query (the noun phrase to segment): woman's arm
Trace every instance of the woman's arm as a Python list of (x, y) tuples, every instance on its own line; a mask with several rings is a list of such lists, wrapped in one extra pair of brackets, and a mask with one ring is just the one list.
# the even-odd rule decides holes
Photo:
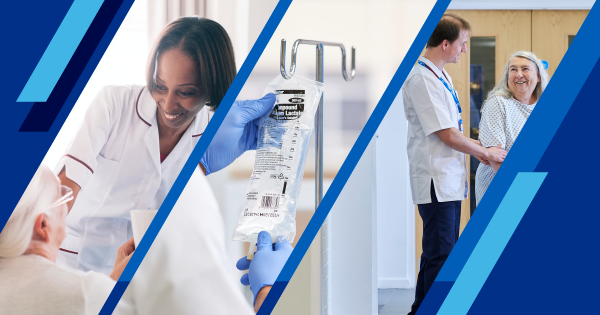
[(110, 276), (114, 281), (118, 281), (121, 275), (128, 263), (131, 257), (135, 250), (134, 242), (133, 237), (126, 242), (120, 246), (117, 252), (115, 263), (112, 272)]
[(266, 298), (272, 286), (268, 285), (270, 286), (266, 286), (260, 289), (256, 297), (255, 305), (254, 308), (255, 312), (258, 312), (262, 304)]
[(199, 165), (200, 168), (204, 174), (205, 176), (206, 174), (206, 169), (204, 165), (200, 162)]
[(135, 93), (129, 87), (109, 87), (102, 88), (87, 110), (82, 123), (65, 153), (54, 170), (58, 175), (62, 184), (71, 188), (73, 192), (73, 200), (67, 203), (70, 212), (81, 189), (85, 189), (85, 187), (90, 180), (98, 164), (97, 159), (100, 152), (105, 146), (108, 140), (113, 127), (120, 118), (120, 115), (123, 104), (124, 95), (130, 94), (133, 100)]
[(495, 173), (496, 172), (497, 173), (499, 169), (503, 162), (496, 162), (490, 161), (490, 165), (493, 169)]
[[(498, 147), (505, 148), (506, 140), (506, 134), (505, 125), (506, 116), (503, 104), (503, 100), (499, 97), (493, 97), (486, 101), (483, 107), (482, 117), (479, 126), (479, 140), (484, 147)], [(497, 161), (489, 160), (489, 164), (496, 173), (504, 161)]]
[(435, 132), (434, 134), (446, 145), (454, 150), (475, 156), (479, 161), (503, 161), (507, 153), (507, 152), (498, 147), (483, 148), (478, 142), (466, 137), (456, 128), (447, 128)]
[(66, 176), (66, 167), (65, 165), (58, 175), (62, 185), (69, 187), (73, 192), (73, 198), (71, 201), (67, 202), (68, 210), (70, 212), (80, 190), (80, 186)]

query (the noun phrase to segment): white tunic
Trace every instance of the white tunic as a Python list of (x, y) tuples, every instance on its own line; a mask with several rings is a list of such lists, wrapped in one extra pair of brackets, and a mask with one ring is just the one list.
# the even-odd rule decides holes
[(160, 158), (158, 128), (156, 118), (157, 106), (146, 88), (142, 86), (108, 86), (101, 91), (88, 109), (81, 127), (54, 171), (58, 174), (66, 166), (66, 176), (77, 183), (81, 189), (74, 205), (67, 218), (67, 237), (61, 246), (61, 250), (57, 263), (85, 271), (92, 270), (109, 275), (112, 270), (118, 248), (132, 236), (130, 217), (130, 210), (139, 209), (159, 209), (166, 196), (203, 132), (210, 119), (209, 107), (204, 107), (197, 115), (168, 157), (161, 163)]
[[(509, 151), (512, 147), (516, 139), (536, 104), (526, 105), (513, 98), (506, 98), (499, 96), (495, 96), (485, 102), (482, 109), (482, 118), (479, 127), (479, 139), (483, 147), (491, 147), (501, 145), (504, 150)], [(491, 166), (479, 164), (476, 174), (475, 190), (477, 206), (496, 174)]]
[[(424, 66), (418, 64), (413, 67), (402, 89), (403, 100), (406, 118), (409, 122), (407, 151), (409, 160), (410, 181), (413, 201), (414, 204), (424, 204), (431, 203), (430, 188), (433, 179), (437, 200), (441, 202), (461, 200), (467, 197), (468, 190), (466, 160), (465, 154), (446, 146), (434, 133), (440, 130), (451, 128), (459, 128), (460, 115), (452, 94), (436, 76)], [(450, 80), (449, 86), (453, 90), (451, 78), (444, 70), (443, 74), (431, 61), (423, 57), (418, 58), (430, 67), (441, 78)]]
[(211, 314), (224, 314), (249, 315), (254, 314), (250, 304), (244, 297), (239, 287), (240, 271), (237, 278), (232, 277), (232, 271), (237, 272), (234, 261), (229, 260), (225, 250), (225, 236), (231, 233), (225, 233), (221, 215), (215, 198), (208, 182), (200, 170), (196, 169), (171, 212), (125, 292), (114, 313), (116, 315), (133, 315), (138, 314), (151, 315), (174, 314), (182, 315)]
[(44, 257), (36, 255), (26, 255), (13, 258), (0, 258), (0, 314), (21, 315), (35, 314), (56, 315), (72, 314), (77, 315), (94, 315), (98, 314), (114, 286), (115, 282), (105, 275), (94, 272), (84, 272), (61, 267)]

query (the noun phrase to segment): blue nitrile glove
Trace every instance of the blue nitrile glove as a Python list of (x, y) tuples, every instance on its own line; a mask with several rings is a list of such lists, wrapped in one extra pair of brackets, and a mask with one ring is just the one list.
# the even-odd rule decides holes
[(272, 92), (257, 100), (235, 101), (200, 161), (206, 170), (206, 175), (219, 171), (230, 164), (243, 153), (248, 150), (252, 150), (256, 149), (260, 117), (268, 113), (273, 109), (276, 97)]
[(242, 257), (237, 263), (236, 267), (240, 270), (248, 270), (250, 271), (242, 276), (241, 281), (242, 285), (249, 285), (254, 297), (254, 301), (256, 301), (256, 296), (262, 287), (274, 284), (278, 276), (292, 252), (293, 249), (290, 243), (285, 237), (279, 236), (276, 243), (272, 245), (271, 237), (268, 232), (263, 231), (259, 233), (257, 241), (257, 251), (254, 256), (253, 260), (249, 261), (246, 257)]

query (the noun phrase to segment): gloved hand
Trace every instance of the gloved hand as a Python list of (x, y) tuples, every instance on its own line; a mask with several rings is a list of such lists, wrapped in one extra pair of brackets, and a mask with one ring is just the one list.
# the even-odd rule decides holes
[(286, 238), (279, 236), (276, 243), (272, 245), (271, 237), (268, 232), (263, 231), (259, 233), (257, 241), (257, 251), (254, 256), (253, 260), (249, 261), (246, 257), (242, 257), (237, 263), (236, 267), (240, 270), (245, 270), (249, 269), (249, 273), (242, 275), (241, 282), (244, 285), (250, 285), (250, 289), (252, 290), (255, 302), (258, 293), (262, 287), (274, 284), (276, 279), (283, 268), (293, 249), (290, 243)]
[(248, 150), (252, 150), (256, 149), (259, 129), (259, 121), (260, 117), (271, 111), (275, 103), (275, 96), (272, 92), (257, 100), (235, 101), (209, 146), (206, 151), (200, 162), (206, 168), (206, 175), (220, 170), (229, 165), (243, 153)]

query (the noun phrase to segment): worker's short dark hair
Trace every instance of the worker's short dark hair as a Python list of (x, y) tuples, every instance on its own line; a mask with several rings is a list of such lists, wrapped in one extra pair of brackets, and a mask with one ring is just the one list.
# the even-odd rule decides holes
[(466, 30), (471, 32), (471, 27), (469, 23), (463, 18), (453, 14), (444, 14), (434, 30), (432, 34), (427, 43), (426, 48), (439, 46), (444, 40), (448, 40), (452, 44), (456, 40), (457, 40), (462, 30)]
[(226, 31), (219, 23), (208, 19), (195, 16), (178, 18), (168, 25), (159, 35), (149, 56), (146, 75), (147, 87), (151, 93), (155, 86), (155, 70), (161, 54), (171, 49), (178, 48), (195, 62), (198, 80), (202, 92), (212, 110), (216, 110), (234, 79), (237, 73), (233, 47)]

